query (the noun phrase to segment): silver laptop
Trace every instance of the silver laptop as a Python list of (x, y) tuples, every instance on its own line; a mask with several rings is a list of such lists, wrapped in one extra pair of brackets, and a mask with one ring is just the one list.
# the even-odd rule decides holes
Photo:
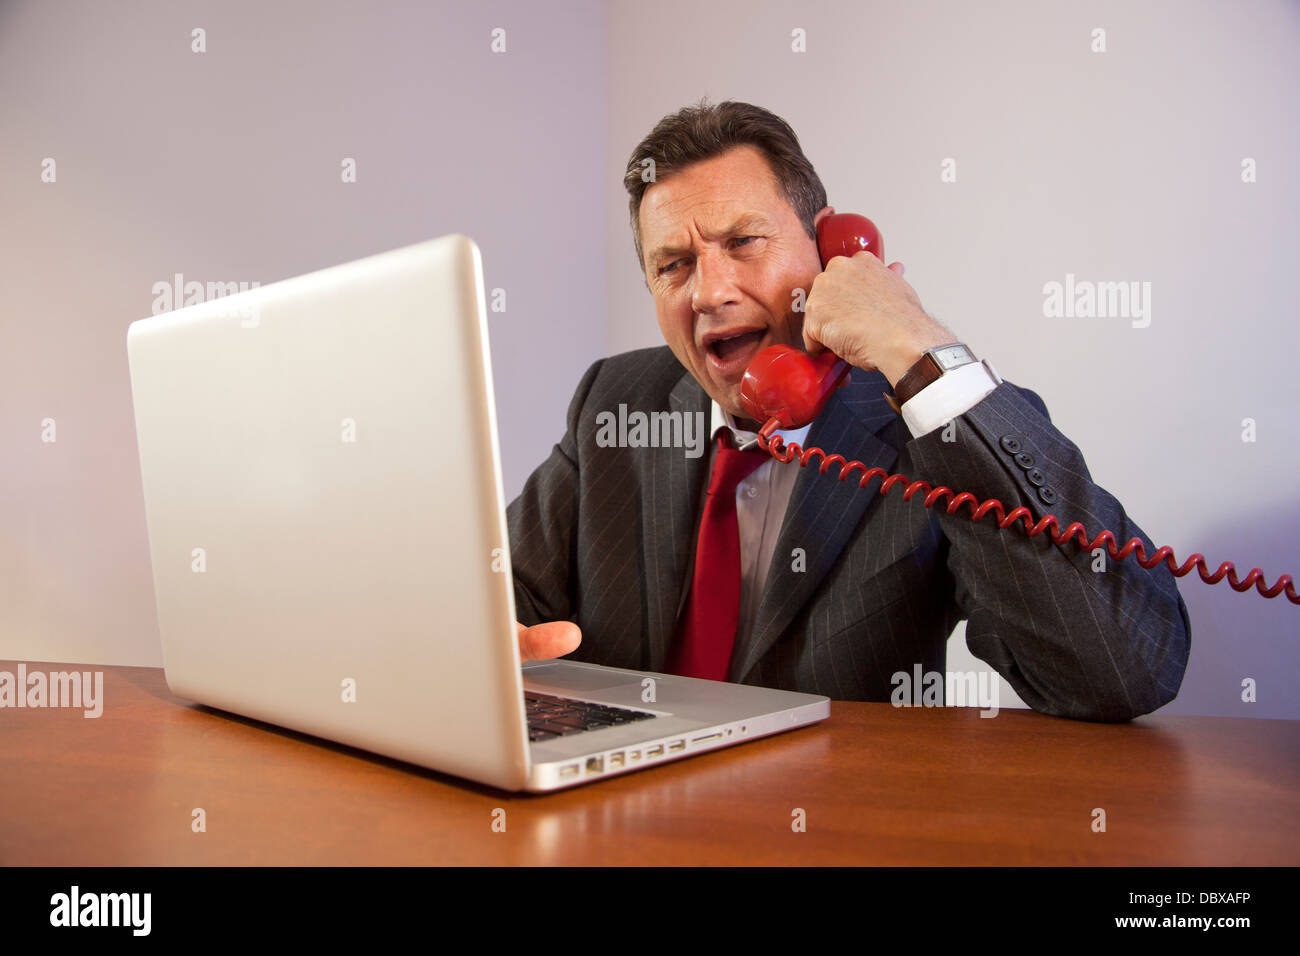
[[(553, 790), (750, 740), (824, 719), (830, 712), (826, 697), (562, 661), (520, 664), (479, 250), (470, 239), (454, 234), (130, 323), (127, 346), (165, 673), (171, 691), (181, 697), (509, 790)], [(603, 636), (584, 632), (584, 643), (597, 644)]]

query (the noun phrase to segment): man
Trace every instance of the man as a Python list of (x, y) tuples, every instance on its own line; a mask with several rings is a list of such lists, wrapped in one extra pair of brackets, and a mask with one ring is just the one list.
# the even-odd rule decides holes
[[(525, 659), (562, 656), (622, 667), (703, 676), (863, 700), (890, 700), (894, 675), (945, 670), (946, 638), (963, 617), (970, 651), (993, 666), (1032, 708), (1077, 719), (1122, 721), (1158, 708), (1177, 695), (1191, 642), (1187, 611), (1165, 565), (1146, 571), (1131, 558), (1120, 563), (983, 519), (902, 498), (794, 464), (744, 457), (760, 424), (747, 419), (738, 397), (743, 370), (760, 349), (777, 343), (836, 353), (855, 368), (812, 425), (782, 437), (954, 490), (1071, 522), (1153, 546), (1113, 496), (1093, 483), (1078, 448), (1052, 425), (1042, 400), (972, 361), (942, 373), (925, 352), (960, 340), (924, 311), (899, 262), (887, 267), (868, 252), (835, 259), (822, 272), (815, 240), (815, 225), (834, 211), (789, 125), (764, 109), (732, 102), (688, 108), (664, 118), (630, 156), (625, 179), (636, 251), (666, 345), (598, 360), (583, 376), (569, 409), (566, 434), (507, 509), (521, 645)], [(676, 412), (710, 422), (708, 453), (694, 457), (679, 447), (606, 447), (598, 418), (625, 412)], [(902, 400), (900, 417), (885, 393)]]

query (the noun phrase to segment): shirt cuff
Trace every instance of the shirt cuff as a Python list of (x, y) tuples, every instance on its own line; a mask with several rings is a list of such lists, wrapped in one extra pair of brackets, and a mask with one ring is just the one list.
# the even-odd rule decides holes
[(913, 437), (921, 437), (967, 411), (996, 388), (996, 384), (983, 364), (976, 362), (962, 366), (943, 375), (901, 406), (901, 413)]

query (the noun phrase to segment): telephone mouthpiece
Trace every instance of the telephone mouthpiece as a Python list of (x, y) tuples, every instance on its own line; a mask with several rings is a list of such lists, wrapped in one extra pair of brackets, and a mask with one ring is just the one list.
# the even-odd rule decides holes
[(761, 423), (776, 419), (780, 429), (798, 428), (813, 421), (850, 370), (849, 364), (828, 351), (814, 356), (787, 345), (774, 345), (765, 349), (756, 356), (744, 373), (741, 386), (741, 403), (750, 417)]

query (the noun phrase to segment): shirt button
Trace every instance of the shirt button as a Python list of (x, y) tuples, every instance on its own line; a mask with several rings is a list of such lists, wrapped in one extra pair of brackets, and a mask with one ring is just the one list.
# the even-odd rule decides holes
[(748, 488), (746, 493), (750, 499), (757, 497), (758, 493), (757, 488), (750, 486), (752, 487)]

